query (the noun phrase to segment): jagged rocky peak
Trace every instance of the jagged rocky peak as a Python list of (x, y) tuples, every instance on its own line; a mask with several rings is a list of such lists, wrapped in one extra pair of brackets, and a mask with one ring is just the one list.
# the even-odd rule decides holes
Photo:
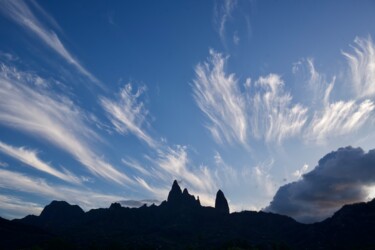
[(187, 189), (188, 188), (184, 188), (183, 193), (183, 195), (188, 196), (186, 195), (190, 195)]
[(176, 180), (174, 180), (172, 187), (167, 199), (168, 203), (172, 204), (177, 203), (181, 200), (182, 194), (182, 193), (181, 189)]
[(176, 180), (173, 183), (171, 191), (169, 193), (167, 201), (168, 205), (174, 207), (179, 207), (181, 208), (186, 207), (190, 207), (188, 208), (199, 206), (200, 204), (199, 200), (196, 200), (194, 196), (190, 194), (186, 188), (185, 188), (182, 193), (181, 189)]
[(187, 206), (195, 206), (200, 205), (200, 203), (199, 199), (196, 200), (194, 196), (195, 195), (190, 195), (187, 189), (185, 188), (183, 192), (183, 203)]
[(227, 200), (224, 195), (224, 193), (220, 190), (219, 189), (216, 195), (215, 205), (215, 209), (221, 213), (225, 214), (229, 214), (229, 206)]

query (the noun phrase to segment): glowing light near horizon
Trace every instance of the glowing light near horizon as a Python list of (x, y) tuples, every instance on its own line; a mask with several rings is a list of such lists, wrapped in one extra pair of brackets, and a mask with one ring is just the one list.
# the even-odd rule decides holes
[(375, 186), (372, 186), (367, 188), (368, 192), (368, 200), (371, 200), (375, 198)]

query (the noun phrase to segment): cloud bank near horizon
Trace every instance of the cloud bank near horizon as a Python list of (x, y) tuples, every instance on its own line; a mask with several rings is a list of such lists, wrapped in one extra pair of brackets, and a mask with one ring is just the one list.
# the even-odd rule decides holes
[(330, 216), (344, 205), (365, 201), (370, 199), (373, 194), (373, 190), (375, 187), (375, 149), (365, 152), (360, 148), (354, 148), (349, 146), (330, 153), (319, 160), (318, 165), (311, 171), (302, 175), (302, 179), (285, 185), (279, 188), (269, 206), (263, 210), (290, 216), (301, 222), (309, 223), (313, 222), (320, 221)]

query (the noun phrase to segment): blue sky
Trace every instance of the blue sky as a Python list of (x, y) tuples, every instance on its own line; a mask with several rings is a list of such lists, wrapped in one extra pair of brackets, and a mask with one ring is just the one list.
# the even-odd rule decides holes
[[(213, 205), (216, 191), (222, 188), (229, 201), (232, 211), (259, 210), (268, 206), (280, 186), (304, 179), (303, 174), (312, 171), (325, 154), (344, 146), (360, 147), (366, 152), (374, 148), (375, 103), (375, 27), (375, 3), (370, 1), (100, 1), (14, 1), (0, 0), (0, 7), (0, 173), (0, 216), (10, 218), (39, 213), (44, 205), (55, 199), (77, 204), (86, 209), (109, 206), (113, 201), (151, 199), (164, 200), (174, 179), (199, 197), (204, 205)], [(363, 184), (367, 199), (375, 196), (372, 181)]]

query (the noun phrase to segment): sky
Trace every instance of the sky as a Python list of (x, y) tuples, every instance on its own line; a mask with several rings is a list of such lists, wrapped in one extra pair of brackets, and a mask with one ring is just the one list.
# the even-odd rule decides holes
[(238, 0), (216, 1), (40, 1), (0, 0), (0, 158), (0, 217), (19, 218), (29, 214), (37, 214), (54, 199), (80, 205), (85, 210), (108, 206), (117, 201), (165, 200), (174, 179), (193, 194), (198, 195), (203, 205), (213, 206), (216, 192), (221, 188), (229, 202), (231, 211), (262, 210), (288, 215), (302, 222), (318, 221), (330, 216), (344, 204), (369, 200), (375, 197), (375, 91), (375, 3), (371, 1), (270, 1)]

